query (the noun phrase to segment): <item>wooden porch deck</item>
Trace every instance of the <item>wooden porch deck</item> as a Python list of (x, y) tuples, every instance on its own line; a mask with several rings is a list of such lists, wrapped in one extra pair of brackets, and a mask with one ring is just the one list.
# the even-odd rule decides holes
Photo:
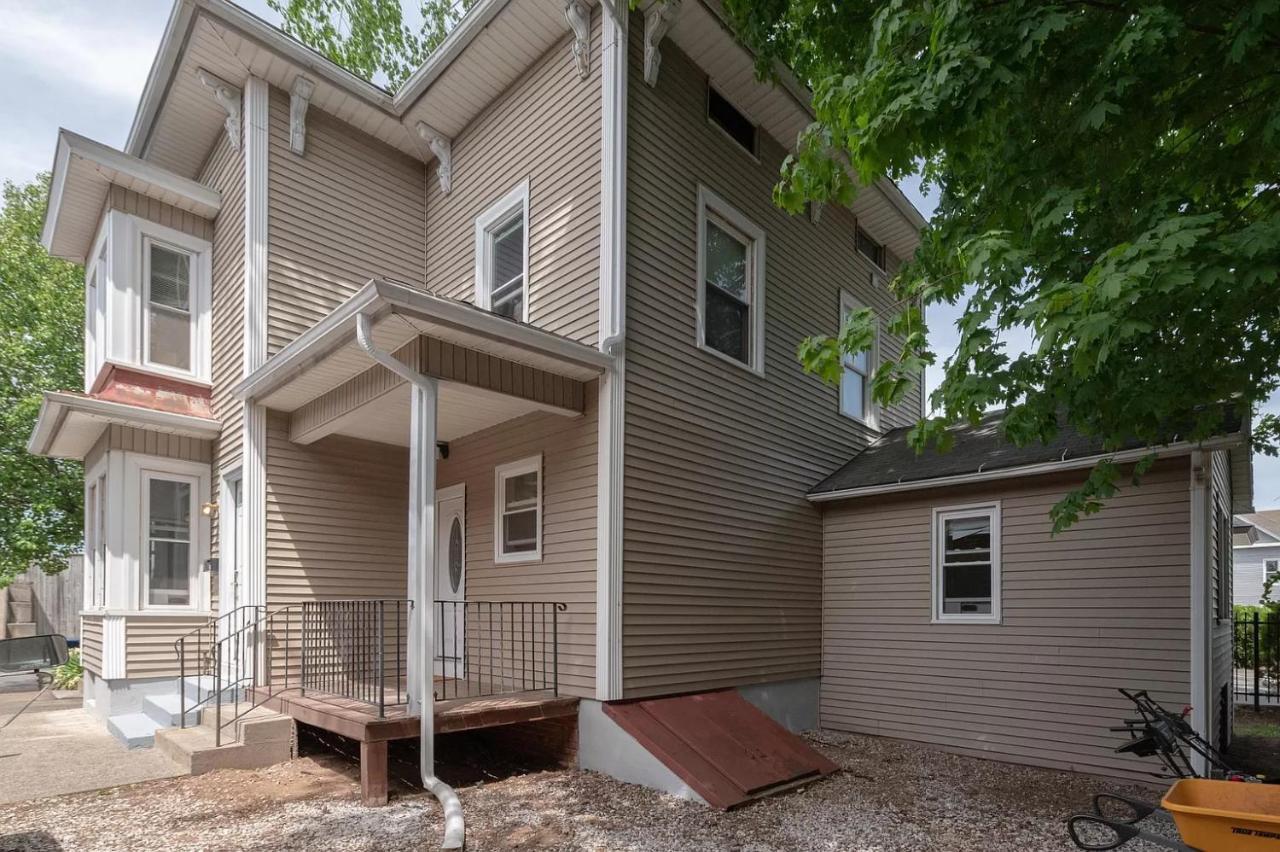
[[(392, 740), (417, 738), (420, 734), (420, 716), (409, 714), (405, 705), (386, 706), (384, 718), (379, 718), (377, 708), (366, 703), (311, 690), (304, 695), (294, 688), (273, 693), (267, 688), (254, 688), (255, 699), (269, 709), (292, 717), (298, 721), (360, 742), (362, 799), (366, 805), (385, 804), (387, 800), (387, 744)], [(555, 695), (550, 689), (472, 698), (455, 698), (435, 702), (435, 733), (454, 733), (576, 715), (579, 698)]]

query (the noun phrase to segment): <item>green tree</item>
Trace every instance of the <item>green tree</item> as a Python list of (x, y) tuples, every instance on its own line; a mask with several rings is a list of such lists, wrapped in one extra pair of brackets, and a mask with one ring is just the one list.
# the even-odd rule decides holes
[(401, 0), (268, 0), (268, 6), (281, 15), (284, 30), (353, 73), (371, 82), (383, 74), (391, 90), (397, 89), (442, 41), (475, 0), (420, 0), (419, 8), (423, 21), (416, 32), (405, 25)]
[(51, 574), (65, 567), (65, 557), (80, 547), (82, 540), (83, 467), (77, 462), (36, 457), (26, 452), (26, 444), (36, 420), (43, 390), (82, 388), (83, 276), (80, 266), (51, 258), (39, 242), (48, 195), (49, 177), (46, 173), (26, 185), (5, 182), (0, 220), (0, 587), (35, 563)]
[[(975, 421), (989, 407), (1006, 407), (1005, 435), (1015, 445), (1050, 439), (1062, 419), (1113, 448), (1129, 438), (1155, 443), (1208, 437), (1223, 426), (1223, 407), (1207, 403), (1232, 400), (1243, 411), (1268, 398), (1280, 379), (1280, 7), (1278, 0), (1127, 2), (1120, 0), (959, 2), (955, 0), (725, 0), (739, 37), (758, 52), (763, 75), (785, 62), (813, 88), (816, 120), (784, 165), (774, 200), (795, 213), (809, 200), (849, 203), (860, 185), (919, 172), (939, 201), (917, 253), (905, 263), (891, 285), (902, 306), (891, 327), (907, 340), (901, 357), (877, 370), (872, 389), (881, 404), (897, 400), (936, 355), (930, 350), (920, 306), (965, 300), (958, 347), (945, 361), (943, 381), (931, 398), (934, 409), (910, 434), (916, 448), (947, 448), (947, 425)], [(830, 380), (838, 375), (840, 354), (868, 345), (870, 316), (864, 311), (836, 336), (806, 339), (798, 353), (806, 368)], [(1094, 511), (1115, 491), (1119, 471), (1104, 463), (1052, 511), (1057, 530)], [(1278, 422), (1267, 415), (1253, 427), (1256, 447), (1274, 454)], [(1035, 344), (1026, 354), (1011, 354), (1004, 345), (1011, 329), (1029, 329)]]

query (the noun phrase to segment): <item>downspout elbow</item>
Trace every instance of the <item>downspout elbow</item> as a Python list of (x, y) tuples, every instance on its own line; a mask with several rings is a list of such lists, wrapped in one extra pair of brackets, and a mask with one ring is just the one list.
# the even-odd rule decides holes
[(421, 386), (429, 385), (430, 379), (411, 367), (398, 360), (390, 353), (377, 347), (373, 340), (371, 320), (364, 312), (359, 312), (356, 318), (356, 340), (358, 345), (377, 363), (409, 382)]

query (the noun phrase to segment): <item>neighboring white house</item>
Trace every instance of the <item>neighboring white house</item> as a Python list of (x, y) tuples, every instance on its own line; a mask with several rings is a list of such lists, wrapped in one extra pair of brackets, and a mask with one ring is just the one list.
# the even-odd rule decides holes
[(1280, 508), (1249, 514), (1236, 514), (1234, 524), (1234, 567), (1233, 571), (1234, 587), (1233, 602), (1238, 605), (1258, 605), (1266, 580), (1280, 573)]

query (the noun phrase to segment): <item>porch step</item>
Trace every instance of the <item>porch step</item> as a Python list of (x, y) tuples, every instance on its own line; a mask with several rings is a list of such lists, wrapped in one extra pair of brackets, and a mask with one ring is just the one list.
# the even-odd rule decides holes
[(168, 728), (155, 733), (156, 747), (186, 772), (193, 775), (206, 773), (218, 769), (247, 769), (260, 768), (291, 760), (296, 752), (296, 728), (291, 718), (258, 707), (223, 730), (223, 746), (217, 746), (212, 722), (214, 714), (209, 712), (201, 725), (184, 729)]
[(157, 730), (163, 726), (144, 711), (134, 713), (122, 714), (109, 717), (107, 721), (108, 731), (129, 749), (147, 748), (153, 745)]
[[(183, 713), (183, 704), (178, 694), (161, 694), (147, 697), (143, 703), (143, 711), (162, 727), (180, 727)], [(186, 726), (194, 726), (200, 724), (201, 714), (200, 709), (192, 709), (194, 699), (189, 696), (185, 703)]]
[[(211, 675), (200, 675), (198, 676), (187, 676), (183, 684), (183, 688), (187, 698), (188, 703), (193, 704), (203, 700), (212, 705), (211, 695), (215, 687), (215, 678)], [(222, 698), (223, 705), (238, 701), (237, 690), (227, 689)]]

